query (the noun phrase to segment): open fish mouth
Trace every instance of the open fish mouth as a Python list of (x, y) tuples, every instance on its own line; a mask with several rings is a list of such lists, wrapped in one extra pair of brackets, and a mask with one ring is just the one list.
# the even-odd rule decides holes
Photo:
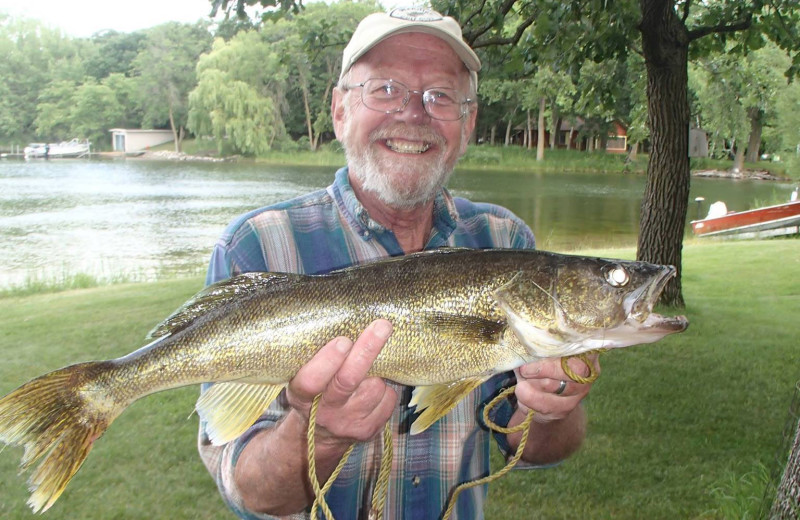
[(650, 331), (656, 334), (660, 334), (659, 338), (664, 335), (685, 330), (688, 326), (688, 319), (684, 316), (665, 316), (653, 312), (653, 308), (666, 285), (677, 273), (677, 269), (670, 265), (665, 265), (652, 283), (643, 287), (641, 291), (630, 295), (630, 310), (625, 324), (633, 327), (638, 331)]

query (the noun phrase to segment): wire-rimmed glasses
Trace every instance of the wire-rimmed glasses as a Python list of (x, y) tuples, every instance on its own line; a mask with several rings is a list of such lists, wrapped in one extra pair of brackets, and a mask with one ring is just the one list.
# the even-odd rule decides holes
[(443, 87), (433, 87), (422, 91), (409, 89), (405, 84), (391, 79), (377, 78), (371, 78), (361, 83), (345, 86), (345, 89), (362, 87), (361, 96), (364, 105), (369, 109), (387, 114), (401, 112), (406, 108), (412, 94), (421, 94), (423, 106), (427, 114), (434, 119), (446, 121), (455, 121), (464, 117), (467, 113), (467, 106), (474, 100), (465, 98), (455, 89)]

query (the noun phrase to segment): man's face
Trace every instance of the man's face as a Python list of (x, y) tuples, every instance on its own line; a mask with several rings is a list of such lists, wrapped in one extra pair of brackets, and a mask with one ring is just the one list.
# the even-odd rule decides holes
[[(388, 206), (399, 209), (415, 207), (430, 200), (446, 182), (458, 159), (466, 151), (469, 135), (474, 127), (476, 114), (474, 110), (458, 121), (444, 121), (433, 119), (425, 112), (420, 94), (412, 94), (403, 112), (387, 114), (369, 109), (362, 104), (360, 87), (343, 92), (335, 91), (332, 108), (336, 134), (345, 149), (352, 182), (369, 192), (374, 193)], [(460, 59), (448, 44), (436, 37), (422, 33), (408, 33), (393, 36), (378, 44), (360, 59), (350, 70), (348, 85), (354, 85), (373, 78), (391, 79), (402, 83), (412, 90), (423, 90), (435, 87), (455, 88), (465, 100), (469, 95), (469, 75)]]

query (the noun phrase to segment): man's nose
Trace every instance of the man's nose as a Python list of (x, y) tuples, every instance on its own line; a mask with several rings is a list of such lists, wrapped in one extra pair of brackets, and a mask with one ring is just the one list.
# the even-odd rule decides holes
[(430, 117), (425, 108), (423, 100), (423, 91), (409, 91), (409, 98), (404, 109), (399, 114), (402, 119), (413, 122), (427, 122)]

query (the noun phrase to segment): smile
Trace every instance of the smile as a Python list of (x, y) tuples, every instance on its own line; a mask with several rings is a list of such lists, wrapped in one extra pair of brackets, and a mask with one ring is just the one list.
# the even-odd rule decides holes
[(420, 154), (425, 152), (431, 148), (432, 144), (428, 142), (387, 139), (385, 141), (386, 146), (395, 152), (409, 154)]

